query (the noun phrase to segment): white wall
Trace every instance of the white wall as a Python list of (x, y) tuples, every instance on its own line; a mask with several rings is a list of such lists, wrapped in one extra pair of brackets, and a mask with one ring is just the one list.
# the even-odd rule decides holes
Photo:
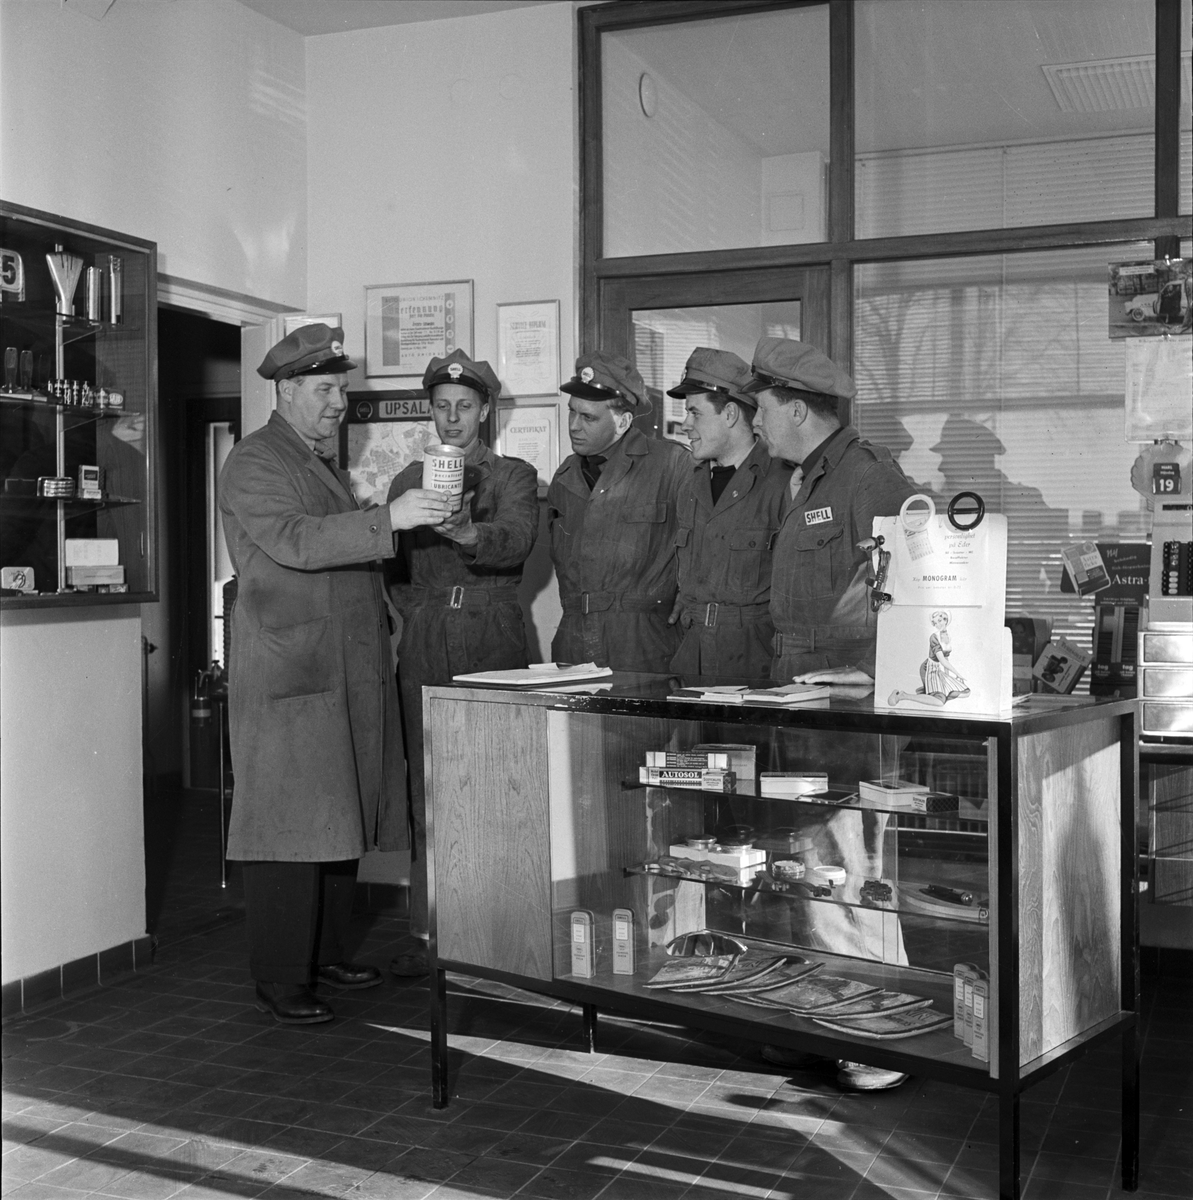
[(0, 619), (0, 834), (3, 887), (3, 982), (9, 982), (131, 940), (145, 934), (141, 761), (141, 676), (140, 621), (135, 608), (118, 607), (91, 611), (9, 612)]
[[(307, 42), (309, 119), (308, 220), (310, 227), (307, 310), (342, 312), (349, 352), (364, 353), (364, 284), (474, 279), (475, 356), (496, 363), (496, 303), (557, 298), (561, 301), (561, 378), (570, 377), (575, 354), (577, 152), (574, 83), (574, 12), (569, 2), (483, 15), (311, 38)], [(542, 586), (531, 611), (544, 653), (560, 616), (555, 581), (545, 576), (541, 546), (531, 566)], [(359, 379), (352, 386), (411, 386), (409, 381)], [(567, 453), (566, 429), (561, 421), (561, 457)]]
[[(306, 300), (306, 186), (305, 39), (232, 0), (123, 0), (98, 21), (49, 0), (0, 0), (0, 194), (7, 200), (158, 242), (160, 271), (299, 308)], [(8, 981), (138, 937), (145, 932), (141, 768), (141, 620), (136, 609), (108, 610), (5, 614), (0, 645), (3, 824), (3, 980)], [(146, 606), (144, 615), (151, 632), (158, 608)], [(164, 670), (166, 654), (151, 658), (151, 670)]]
[(5, 199), (158, 242), (160, 272), (302, 307), (306, 286), (304, 38), (232, 0), (117, 2), (100, 21), (49, 0), (0, 0), (0, 192)]

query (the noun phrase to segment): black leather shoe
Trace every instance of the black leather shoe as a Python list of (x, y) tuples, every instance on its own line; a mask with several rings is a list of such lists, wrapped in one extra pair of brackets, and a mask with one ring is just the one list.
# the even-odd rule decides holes
[(334, 1013), (330, 1006), (316, 997), (307, 986), (259, 982), (256, 984), (257, 1008), (261, 1011), (270, 1013), (278, 1023), (295, 1024), (311, 1024), (334, 1020)]
[(319, 966), (317, 972), (317, 981), (341, 989), (360, 989), (375, 986), (382, 982), (382, 973), (378, 968), (368, 965), (362, 965), (343, 962)]

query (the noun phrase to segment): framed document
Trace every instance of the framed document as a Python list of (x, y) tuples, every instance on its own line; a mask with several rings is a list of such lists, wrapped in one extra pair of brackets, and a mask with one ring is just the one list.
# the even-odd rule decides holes
[(432, 357), (444, 357), (457, 348), (473, 356), (473, 280), (408, 284), (370, 285), (365, 286), (365, 377), (421, 377)]
[(560, 379), (559, 339), (560, 307), (558, 300), (498, 304), (497, 341), (498, 352), (497, 373), (503, 385), (503, 395), (514, 397), (558, 396)]
[(544, 493), (559, 465), (558, 406), (554, 405), (502, 407), (498, 415), (498, 431), (497, 452), (502, 455), (519, 458), (533, 465), (537, 470), (540, 496)]

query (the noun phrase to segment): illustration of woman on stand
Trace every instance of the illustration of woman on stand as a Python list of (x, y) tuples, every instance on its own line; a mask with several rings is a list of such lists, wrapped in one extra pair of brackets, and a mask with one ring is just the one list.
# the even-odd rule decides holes
[(952, 651), (951, 637), (948, 631), (949, 613), (943, 609), (932, 613), (930, 619), (933, 629), (929, 642), (928, 656), (920, 667), (921, 687), (914, 693), (897, 690), (891, 694), (889, 702), (892, 706), (904, 700), (941, 707), (951, 700), (969, 695), (970, 690), (966, 682), (948, 661)]

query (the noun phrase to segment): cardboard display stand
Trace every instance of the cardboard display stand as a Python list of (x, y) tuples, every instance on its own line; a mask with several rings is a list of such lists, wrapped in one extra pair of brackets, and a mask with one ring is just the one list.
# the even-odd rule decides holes
[(1004, 515), (987, 514), (971, 529), (958, 529), (947, 516), (938, 515), (929, 496), (911, 497), (898, 516), (874, 518), (872, 535), (883, 540), (874, 555), (889, 554), (882, 591), (890, 598), (878, 614), (874, 707), (948, 713), (1004, 713), (1012, 707), (1012, 652), (1010, 631), (1004, 627), (1007, 560), (1007, 524)]

